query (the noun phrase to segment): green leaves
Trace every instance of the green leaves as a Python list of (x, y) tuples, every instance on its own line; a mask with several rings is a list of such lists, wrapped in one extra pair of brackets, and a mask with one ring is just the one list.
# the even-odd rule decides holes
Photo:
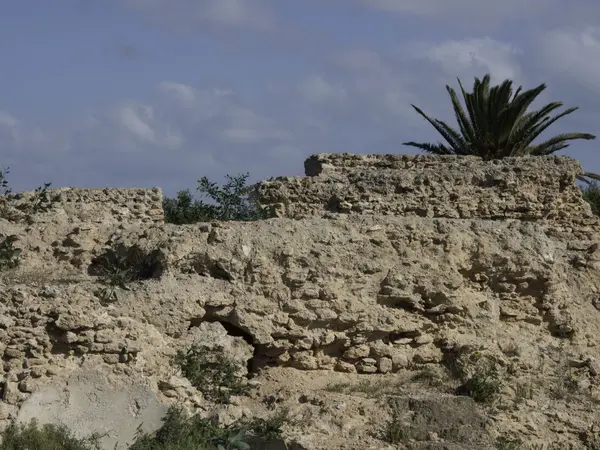
[(176, 199), (164, 198), (163, 205), (166, 223), (187, 224), (205, 221), (251, 221), (266, 218), (257, 199), (253, 186), (245, 186), (249, 173), (234, 176), (226, 175), (228, 181), (221, 187), (204, 176), (198, 180), (199, 185), (197, 189), (202, 195), (209, 198), (214, 203), (206, 203), (200, 200), (194, 200), (189, 189), (178, 192)]
[(13, 243), (19, 240), (18, 236), (14, 235), (9, 235), (0, 242), (0, 270), (6, 269), (10, 269), (14, 268), (18, 266), (20, 262), (20, 257), (22, 249), (13, 247)]
[(413, 104), (414, 109), (432, 125), (444, 139), (448, 145), (441, 143), (436, 144), (409, 142), (403, 144), (418, 148), (428, 153), (442, 155), (446, 154), (479, 156), (486, 160), (515, 156), (537, 155), (549, 155), (569, 146), (569, 141), (580, 139), (588, 140), (595, 139), (595, 136), (587, 133), (563, 133), (534, 146), (533, 141), (555, 122), (577, 110), (579, 108), (570, 108), (553, 117), (548, 115), (563, 105), (559, 102), (553, 102), (536, 111), (527, 112), (528, 108), (545, 89), (546, 85), (542, 84), (531, 90), (523, 91), (522, 85), (513, 93), (511, 80), (506, 80), (497, 86), (490, 87), (490, 75), (486, 74), (483, 79), (475, 78), (472, 92), (466, 92), (460, 80), (458, 80), (466, 109), (462, 106), (455, 91), (446, 85), (450, 97), (459, 129), (454, 129), (443, 122), (428, 116)]
[(249, 444), (244, 441), (246, 434), (246, 428), (242, 428), (235, 434), (233, 434), (227, 438), (225, 446), (222, 443), (217, 445), (218, 450), (250, 450), (251, 448)]
[(232, 395), (245, 395), (249, 390), (249, 386), (245, 383), (237, 375), (239, 368), (235, 361), (229, 359), (219, 352), (210, 352), (205, 348), (196, 344), (185, 350), (180, 350), (175, 357), (175, 362), (181, 369), (183, 374), (191, 383), (194, 386), (202, 392), (205, 398), (218, 403), (228, 403)]

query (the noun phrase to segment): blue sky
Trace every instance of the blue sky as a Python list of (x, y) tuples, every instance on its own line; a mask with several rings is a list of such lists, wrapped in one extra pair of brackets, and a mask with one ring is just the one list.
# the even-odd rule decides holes
[[(333, 152), (377, 153), (415, 153), (403, 141), (438, 141), (435, 131), (411, 109), (412, 102), (434, 117), (453, 120), (445, 85), (457, 86), (457, 76), (470, 86), (474, 77), (490, 72), (495, 82), (510, 78), (530, 89), (545, 81), (548, 86), (537, 105), (557, 100), (581, 109), (557, 124), (550, 134), (576, 130), (600, 135), (600, 2), (589, 0), (506, 0), (499, 2), (476, 0), (199, 0), (105, 0), (91, 3), (78, 0), (0, 0), (0, 57), (3, 82), (0, 86), (0, 168), (10, 166), (9, 182), (15, 190), (32, 189), (49, 180), (56, 187), (160, 187), (170, 196), (185, 188), (194, 188), (202, 175), (221, 183), (224, 175), (250, 171), (252, 181), (278, 175), (303, 175), (303, 161), (312, 153)], [(586, 170), (600, 172), (598, 141), (576, 141), (563, 153), (578, 158)]]

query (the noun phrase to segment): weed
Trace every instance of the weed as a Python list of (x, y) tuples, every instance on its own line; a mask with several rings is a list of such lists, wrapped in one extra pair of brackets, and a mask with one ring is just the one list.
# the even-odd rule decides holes
[(121, 243), (117, 243), (105, 252), (93, 260), (89, 270), (90, 274), (100, 276), (100, 281), (105, 287), (98, 289), (95, 293), (104, 305), (118, 300), (118, 294), (119, 290), (129, 290), (128, 284), (134, 281), (143, 280), (160, 276), (162, 273), (164, 263), (159, 250), (155, 250), (147, 254), (137, 246), (127, 247)]
[(572, 397), (579, 393), (579, 379), (576, 373), (572, 368), (568, 368), (566, 373), (560, 373), (557, 377), (557, 382), (550, 390), (550, 394), (552, 398), (557, 399), (567, 399)]
[(20, 262), (20, 255), (22, 250), (13, 246), (13, 243), (17, 241), (18, 237), (15, 235), (10, 235), (3, 239), (0, 243), (0, 270), (14, 268), (18, 266)]
[(484, 368), (477, 368), (474, 372), (457, 390), (457, 395), (467, 395), (477, 402), (482, 403), (490, 402), (500, 390), (501, 384), (498, 372), (495, 366), (491, 366)]
[(247, 450), (251, 447), (245, 441), (246, 430), (242, 427), (220, 428), (216, 422), (211, 420), (202, 418), (198, 416), (187, 417), (181, 408), (171, 407), (164, 418), (162, 427), (154, 433), (143, 433), (138, 429), (135, 442), (127, 450)]
[(511, 438), (504, 436), (502, 436), (496, 439), (495, 446), (497, 450), (516, 450), (520, 449), (523, 444), (522, 440), (518, 438)]
[(402, 420), (399, 411), (396, 409), (392, 409), (392, 416), (388, 422), (384, 425), (380, 435), (381, 439), (391, 444), (395, 445), (408, 442), (411, 437), (411, 433), (409, 429)]
[[(7, 176), (9, 172), (9, 167), (0, 172), (0, 217), (4, 218), (10, 221), (18, 221), (22, 219), (31, 220), (31, 216), (34, 214), (48, 211), (55, 201), (50, 197), (49, 188), (52, 183), (47, 183), (35, 189), (33, 195), (23, 203), (11, 205), (10, 202), (18, 198), (18, 195), (13, 193), (8, 183)], [(22, 214), (26, 214), (24, 218)]]
[(0, 445), (0, 450), (98, 450), (101, 448), (99, 442), (100, 435), (96, 434), (84, 439), (77, 439), (65, 426), (61, 426), (50, 424), (45, 424), (40, 428), (35, 420), (34, 420), (27, 424), (11, 424), (7, 427), (2, 436), (2, 442)]
[(274, 440), (281, 437), (282, 427), (289, 422), (289, 408), (282, 408), (272, 416), (267, 419), (257, 418), (248, 423), (247, 427), (255, 435), (266, 441)]
[(0, 197), (5, 197), (11, 194), (13, 192), (12, 191), (8, 184), (7, 176), (9, 172), (9, 167), (7, 167), (2, 171), (0, 171)]
[(527, 382), (518, 382), (514, 385), (515, 395), (515, 399), (516, 403), (521, 403), (526, 400), (533, 399), (534, 395), (534, 385), (529, 381)]
[(352, 385), (351, 383), (345, 382), (339, 382), (335, 383), (332, 383), (326, 386), (325, 390), (329, 392), (341, 393), (345, 393), (349, 391), (349, 389)]
[(231, 396), (246, 394), (250, 388), (237, 375), (239, 367), (235, 362), (225, 357), (222, 352), (211, 352), (214, 354), (209, 354), (206, 348), (197, 345), (193, 345), (186, 351), (179, 351), (175, 358), (175, 362), (181, 369), (184, 375), (191, 383), (194, 386), (202, 392), (207, 399), (219, 403), (228, 403)]

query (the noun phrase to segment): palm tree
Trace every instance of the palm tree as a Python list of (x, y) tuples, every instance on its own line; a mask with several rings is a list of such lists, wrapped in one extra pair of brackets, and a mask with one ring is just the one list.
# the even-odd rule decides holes
[[(467, 114), (463, 108), (454, 89), (446, 85), (460, 130), (454, 129), (438, 119), (432, 119), (416, 106), (412, 105), (414, 109), (432, 125), (446, 141), (448, 145), (441, 143), (436, 144), (409, 142), (403, 144), (418, 148), (426, 152), (439, 155), (468, 155), (479, 156), (486, 160), (497, 159), (514, 156), (533, 156), (550, 155), (569, 146), (568, 141), (579, 139), (591, 140), (597, 137), (586, 133), (567, 133), (558, 135), (538, 144), (533, 144), (534, 140), (551, 125), (559, 119), (577, 110), (577, 106), (570, 108), (551, 118), (548, 114), (564, 105), (560, 102), (552, 102), (538, 110), (527, 112), (527, 109), (542, 91), (546, 89), (546, 85), (542, 84), (533, 89), (522, 92), (521, 85), (513, 95), (512, 80), (505, 80), (501, 85), (490, 87), (490, 75), (486, 74), (482, 80), (475, 78), (473, 93), (467, 93), (458, 79), (466, 107)], [(600, 180), (600, 175), (585, 172), (584, 176)], [(577, 178), (587, 182), (582, 176)]]

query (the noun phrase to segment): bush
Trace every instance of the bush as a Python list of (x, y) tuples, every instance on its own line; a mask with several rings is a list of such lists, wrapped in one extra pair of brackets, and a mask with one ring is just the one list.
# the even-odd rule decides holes
[[(138, 430), (134, 444), (129, 445), (128, 450), (249, 450), (250, 446), (245, 442), (246, 432), (244, 427), (234, 426), (227, 428), (222, 428), (214, 421), (197, 416), (187, 417), (181, 408), (171, 407), (163, 419), (163, 426), (154, 433), (145, 433)], [(77, 439), (65, 426), (46, 424), (40, 427), (33, 421), (26, 425), (11, 424), (4, 432), (0, 446), (0, 450), (100, 450), (100, 435), (96, 434), (84, 439)]]
[(199, 200), (194, 200), (189, 189), (179, 191), (176, 198), (164, 198), (163, 205), (166, 222), (180, 225), (200, 222), (219, 221), (247, 221), (263, 219), (265, 215), (261, 209), (252, 186), (245, 186), (249, 173), (234, 176), (226, 175), (228, 182), (222, 187), (209, 181), (207, 177), (199, 179), (198, 191), (216, 203), (209, 204)]
[(10, 235), (0, 241), (0, 270), (6, 269), (10, 269), (14, 268), (18, 266), (20, 262), (20, 257), (22, 250), (13, 246), (14, 242), (18, 241), (18, 237), (15, 235)]
[(37, 187), (34, 191), (34, 194), (27, 202), (12, 206), (11, 201), (18, 198), (18, 194), (14, 194), (8, 183), (7, 176), (9, 172), (9, 167), (0, 172), (0, 217), (4, 218), (10, 221), (19, 221), (23, 219), (30, 220), (32, 215), (42, 212), (47, 212), (53, 206), (54, 199), (50, 197), (49, 188), (52, 183), (44, 183), (44, 186)]
[(160, 277), (164, 269), (164, 257), (159, 249), (147, 252), (136, 245), (128, 247), (118, 242), (113, 242), (110, 248), (93, 259), (88, 271), (89, 275), (100, 276), (99, 281), (105, 286), (94, 293), (100, 298), (102, 304), (106, 305), (118, 300), (118, 290), (129, 290), (128, 283)]
[(266, 441), (277, 439), (281, 437), (282, 428), (286, 423), (290, 422), (290, 410), (287, 408), (283, 408), (267, 419), (260, 418), (256, 418), (250, 421), (247, 425), (248, 429), (255, 435)]
[(479, 403), (484, 403), (491, 402), (496, 395), (500, 392), (501, 384), (497, 369), (493, 366), (489, 367), (479, 368), (458, 388), (456, 393), (459, 395), (465, 395), (471, 397), (475, 401)]
[(40, 428), (35, 420), (26, 425), (20, 424), (12, 424), (7, 427), (2, 436), (2, 442), (0, 445), (0, 450), (100, 450), (99, 435), (93, 435), (86, 439), (78, 439), (64, 426), (45, 424)]
[(186, 417), (181, 408), (171, 407), (163, 420), (163, 425), (157, 432), (149, 434), (139, 432), (135, 442), (127, 450), (246, 450), (251, 447), (244, 441), (245, 435), (245, 429), (240, 427), (221, 428), (213, 421), (196, 416)]
[(5, 197), (11, 194), (13, 192), (12, 191), (8, 184), (7, 175), (9, 173), (9, 169), (8, 167), (1, 171), (0, 172), (0, 197)]
[(232, 395), (241, 395), (245, 394), (249, 391), (249, 387), (236, 374), (239, 368), (234, 361), (228, 359), (221, 353), (208, 354), (208, 350), (197, 345), (194, 345), (186, 351), (179, 351), (175, 358), (175, 362), (181, 369), (183, 374), (191, 383), (195, 387), (202, 392), (206, 399), (220, 403), (227, 403)]
[(400, 413), (397, 409), (393, 408), (391, 418), (383, 426), (378, 437), (387, 442), (394, 445), (406, 443), (411, 439), (411, 434), (410, 430), (403, 421)]
[(590, 204), (592, 211), (595, 215), (600, 215), (600, 186), (597, 181), (592, 181), (588, 184), (582, 188), (582, 197)]

